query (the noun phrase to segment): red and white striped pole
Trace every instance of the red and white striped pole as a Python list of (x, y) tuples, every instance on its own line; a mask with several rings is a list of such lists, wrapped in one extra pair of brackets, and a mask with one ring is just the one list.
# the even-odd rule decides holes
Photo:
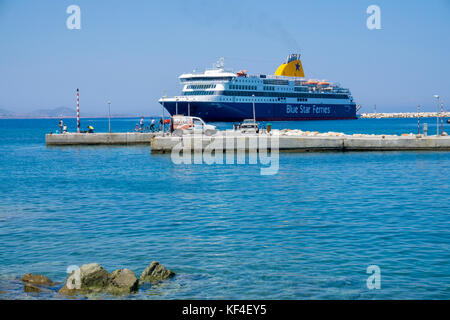
[(420, 105), (418, 105), (418, 134), (420, 134)]
[(79, 90), (77, 87), (77, 133), (80, 133), (80, 124), (79, 107)]

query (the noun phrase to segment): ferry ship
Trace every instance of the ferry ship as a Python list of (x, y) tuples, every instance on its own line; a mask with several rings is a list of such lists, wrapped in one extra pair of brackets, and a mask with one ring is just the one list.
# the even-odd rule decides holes
[(285, 62), (279, 66), (274, 75), (248, 75), (246, 70), (242, 70), (236, 73), (224, 69), (224, 61), (222, 57), (213, 69), (208, 69), (201, 73), (194, 72), (180, 75), (179, 80), (183, 86), (181, 95), (173, 97), (163, 97), (159, 101), (171, 115), (184, 115), (200, 117), (206, 121), (240, 121), (253, 118), (253, 110), (255, 110), (255, 119), (260, 121), (295, 120), (319, 120), (356, 119), (356, 106), (349, 90), (338, 85), (324, 80), (306, 79), (304, 73), (299, 54), (290, 54)]

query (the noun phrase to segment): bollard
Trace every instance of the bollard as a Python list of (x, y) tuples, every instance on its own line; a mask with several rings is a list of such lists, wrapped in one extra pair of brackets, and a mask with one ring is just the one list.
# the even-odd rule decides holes
[(426, 124), (425, 122), (423, 125), (423, 132), (424, 136), (427, 136), (428, 126), (427, 122)]
[(417, 112), (418, 116), (417, 115), (418, 122), (418, 136), (420, 133), (420, 105), (418, 105), (418, 114)]

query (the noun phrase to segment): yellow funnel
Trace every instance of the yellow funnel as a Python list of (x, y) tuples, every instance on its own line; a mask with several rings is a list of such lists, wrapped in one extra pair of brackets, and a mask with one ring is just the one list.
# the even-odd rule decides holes
[(275, 73), (275, 75), (282, 76), (303, 77), (304, 77), (304, 73), (301, 61), (300, 60), (300, 54), (292, 54), (287, 57), (286, 63), (284, 63), (278, 67)]

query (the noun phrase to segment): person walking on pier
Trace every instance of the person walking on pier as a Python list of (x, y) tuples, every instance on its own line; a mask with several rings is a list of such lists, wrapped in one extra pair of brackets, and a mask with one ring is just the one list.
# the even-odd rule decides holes
[(144, 117), (142, 117), (140, 121), (140, 131), (143, 132), (144, 126)]
[(154, 132), (155, 130), (155, 120), (156, 119), (152, 118), (150, 126), (150, 131)]
[(58, 125), (59, 129), (59, 133), (62, 133), (63, 131), (64, 124), (62, 119), (61, 117)]

